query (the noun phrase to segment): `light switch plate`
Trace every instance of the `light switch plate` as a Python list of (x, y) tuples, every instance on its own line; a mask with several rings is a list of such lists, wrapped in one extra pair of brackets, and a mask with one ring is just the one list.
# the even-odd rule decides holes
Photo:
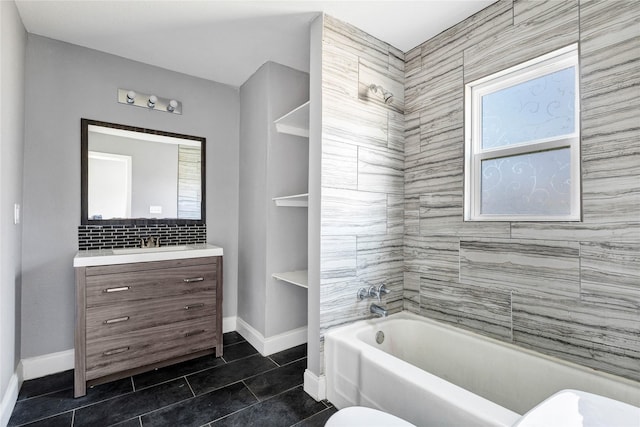
[(162, 212), (162, 206), (157, 206), (151, 205), (149, 211), (150, 214), (161, 214)]
[(20, 204), (16, 203), (14, 205), (14, 224), (16, 225), (20, 224)]

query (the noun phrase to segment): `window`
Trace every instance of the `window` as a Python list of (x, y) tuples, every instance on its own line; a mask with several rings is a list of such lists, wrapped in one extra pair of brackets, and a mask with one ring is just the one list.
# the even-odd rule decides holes
[(465, 220), (483, 221), (580, 221), (579, 85), (577, 45), (573, 45), (467, 84), (465, 90)]

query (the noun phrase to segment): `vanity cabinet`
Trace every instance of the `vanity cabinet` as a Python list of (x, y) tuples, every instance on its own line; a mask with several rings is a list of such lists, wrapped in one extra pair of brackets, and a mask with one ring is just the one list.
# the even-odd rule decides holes
[(75, 397), (86, 395), (86, 386), (109, 381), (215, 352), (216, 356), (222, 356), (222, 256), (203, 257), (76, 267), (76, 293), (77, 303), (75, 339)]

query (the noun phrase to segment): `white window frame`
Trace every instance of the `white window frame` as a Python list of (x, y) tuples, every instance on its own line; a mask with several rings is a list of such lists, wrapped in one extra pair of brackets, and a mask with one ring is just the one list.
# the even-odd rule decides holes
[[(580, 168), (580, 105), (578, 45), (574, 44), (529, 61), (469, 83), (465, 85), (465, 188), (464, 217), (465, 221), (581, 221)], [(482, 96), (567, 68), (575, 66), (575, 129), (572, 134), (486, 149), (482, 149)], [(570, 196), (571, 206), (569, 215), (527, 215), (505, 214), (481, 214), (481, 163), (485, 160), (535, 153), (560, 148), (570, 148), (570, 177), (571, 181)]]

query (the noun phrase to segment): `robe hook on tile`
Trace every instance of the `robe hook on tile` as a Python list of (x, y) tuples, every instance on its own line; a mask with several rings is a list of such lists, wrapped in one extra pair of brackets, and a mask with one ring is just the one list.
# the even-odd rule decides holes
[(373, 84), (369, 84), (369, 88), (372, 92), (381, 96), (385, 104), (390, 104), (393, 100), (393, 93), (390, 92), (380, 85)]
[(174, 114), (182, 114), (182, 103), (174, 99), (164, 98), (151, 94), (146, 94), (127, 89), (118, 89), (118, 101), (119, 103), (131, 105), (144, 108), (150, 110), (162, 111)]

